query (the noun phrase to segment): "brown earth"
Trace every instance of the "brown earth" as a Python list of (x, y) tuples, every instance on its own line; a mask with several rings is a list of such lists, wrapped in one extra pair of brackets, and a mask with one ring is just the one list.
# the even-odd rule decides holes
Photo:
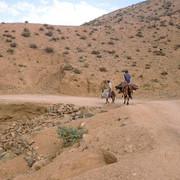
[[(23, 156), (11, 157), (1, 160), (0, 165), (1, 173), (1, 179), (77, 179), (165, 179), (178, 179), (180, 175), (179, 170), (180, 160), (180, 143), (179, 138), (180, 126), (180, 115), (179, 110), (180, 104), (179, 100), (158, 101), (142, 100), (131, 100), (129, 106), (121, 104), (123, 100), (118, 98), (115, 104), (104, 104), (105, 99), (95, 99), (90, 102), (89, 98), (75, 97), (59, 97), (57, 96), (55, 100), (51, 99), (51, 103), (57, 103), (57, 98), (62, 103), (74, 102), (77, 105), (88, 105), (97, 107), (101, 107), (104, 111), (93, 116), (94, 117), (80, 119), (66, 124), (66, 126), (76, 126), (80, 124), (85, 123), (88, 130), (80, 144), (75, 144), (73, 147), (63, 148), (56, 132), (57, 127), (46, 128), (37, 132), (33, 139), (35, 147), (38, 147), (38, 153), (47, 156), (51, 153), (52, 159), (49, 163), (39, 164), (35, 167), (29, 168)], [(29, 110), (33, 109), (34, 113), (34, 106), (41, 107), (36, 103), (41, 101), (47, 105), (49, 102), (49, 97), (43, 96), (35, 97), (30, 95), (20, 96), (13, 95), (8, 97), (1, 96), (0, 99), (6, 104), (14, 102), (21, 105), (29, 101), (29, 105), (34, 102), (36, 105), (29, 106)], [(9, 112), (13, 109), (9, 108)]]
[[(180, 53), (179, 49), (180, 45), (180, 26), (179, 22), (180, 16), (180, 2), (176, 0), (163, 1), (159, 0), (148, 0), (113, 12), (80, 26), (59, 26), (44, 24), (18, 23), (0, 23), (0, 144), (0, 179), (4, 180), (11, 179), (20, 180), (29, 179), (56, 180), (65, 179), (78, 180), (85, 179), (89, 180), (130, 179), (173, 179), (179, 179), (180, 153), (180, 99), (180, 64), (179, 59)], [(114, 104), (105, 104), (105, 100), (100, 98), (102, 81), (110, 79), (114, 87), (123, 80), (122, 75), (127, 68), (132, 76), (131, 81), (140, 88), (134, 93), (129, 106), (123, 104), (123, 99), (119, 93)], [(80, 125), (87, 128), (86, 134), (80, 142), (71, 147), (64, 148), (61, 139), (57, 137), (57, 124), (76, 127)], [(64, 109), (73, 108), (77, 110), (71, 114), (54, 111), (53, 107), (60, 108), (61, 105)]]
[(113, 87), (123, 81), (122, 77), (125, 69), (128, 69), (132, 77), (131, 81), (140, 87), (135, 96), (144, 97), (154, 96), (156, 98), (162, 97), (166, 99), (180, 97), (180, 82), (179, 78), (180, 74), (180, 66), (179, 59), (180, 55), (179, 46), (180, 40), (179, 32), (180, 34), (179, 14), (180, 4), (178, 0), (160, 1), (162, 0), (150, 0), (115, 11), (82, 26), (57, 26), (45, 24), (17, 23), (4, 23), (0, 24), (0, 61), (1, 65), (0, 72), (0, 94), (42, 94), (82, 96), (99, 97), (101, 81), (109, 79), (111, 80)]

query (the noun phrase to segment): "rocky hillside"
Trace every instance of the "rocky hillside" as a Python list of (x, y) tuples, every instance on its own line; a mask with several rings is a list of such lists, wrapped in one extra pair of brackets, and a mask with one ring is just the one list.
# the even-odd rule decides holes
[(77, 27), (67, 26), (59, 26), (44, 24), (18, 23), (0, 23), (0, 61), (1, 65), (0, 72), (0, 94), (19, 93), (63, 94), (71, 95), (88, 96), (99, 96), (101, 82), (105, 79), (111, 79), (113, 86), (117, 85), (122, 80), (122, 75), (125, 69), (128, 69), (132, 76), (132, 82), (138, 85), (139, 89), (136, 94), (138, 96), (148, 96), (148, 94), (160, 97), (170, 98), (179, 97), (180, 93), (179, 89), (180, 81), (178, 78), (180, 74), (179, 49), (180, 45), (179, 32), (180, 32), (179, 15), (180, 4), (178, 0), (171, 0), (167, 1), (157, 0), (150, 0), (129, 7), (118, 10)]

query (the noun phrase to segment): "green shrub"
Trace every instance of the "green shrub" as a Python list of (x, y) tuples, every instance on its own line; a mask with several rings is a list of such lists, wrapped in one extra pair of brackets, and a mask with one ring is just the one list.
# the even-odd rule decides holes
[(82, 73), (81, 70), (80, 70), (76, 68), (74, 68), (73, 71), (75, 74), (81, 74)]
[(50, 37), (54, 34), (52, 33), (54, 32), (50, 31), (44, 34), (47, 36), (51, 36)]
[(89, 66), (89, 64), (88, 63), (84, 63), (83, 67), (88, 68)]
[(102, 67), (98, 69), (102, 72), (107, 72), (107, 69), (104, 67)]
[(8, 49), (7, 52), (12, 55), (13, 53), (14, 55), (14, 50), (12, 49)]
[(53, 38), (49, 40), (51, 41), (55, 41), (55, 42), (59, 40), (59, 37), (51, 37)]
[(44, 31), (44, 28), (42, 27), (39, 28), (40, 31)]
[(94, 49), (91, 53), (92, 54), (96, 54), (94, 55), (100, 54), (100, 52), (95, 50)]
[(9, 45), (12, 47), (17, 47), (17, 43), (14, 42)]
[(174, 50), (178, 50), (180, 48), (180, 44), (175, 44), (177, 45), (174, 45), (173, 49), (174, 47)]
[(31, 33), (30, 32), (28, 28), (24, 28), (24, 30), (21, 35), (25, 37), (29, 37)]
[(29, 47), (35, 49), (37, 48), (37, 45), (35, 44), (30, 44)]
[(87, 39), (86, 36), (81, 36), (80, 39), (84, 39), (83, 40)]
[(63, 69), (69, 71), (70, 71), (74, 68), (73, 67), (71, 64), (68, 64), (64, 65)]
[(47, 47), (43, 50), (45, 50), (45, 52), (50, 53), (54, 51), (55, 50), (51, 47)]
[(161, 73), (162, 76), (168, 75), (168, 72), (164, 71), (162, 72)]
[(8, 43), (13, 41), (10, 39), (6, 39), (6, 43), (7, 41)]
[(77, 126), (76, 128), (72, 127), (66, 128), (68, 127), (62, 126), (58, 126), (58, 129), (56, 131), (60, 138), (62, 138), (64, 146), (67, 147), (71, 146), (75, 143), (79, 141), (81, 139), (82, 139), (84, 132), (83, 130), (79, 130), (79, 129)]
[(69, 52), (68, 51), (64, 51), (63, 54), (69, 54)]
[(114, 42), (113, 41), (109, 41), (108, 44), (110, 45), (114, 45)]

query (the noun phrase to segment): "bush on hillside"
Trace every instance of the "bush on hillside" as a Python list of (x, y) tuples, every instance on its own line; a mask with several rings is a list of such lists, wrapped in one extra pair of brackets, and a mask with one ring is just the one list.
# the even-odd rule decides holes
[(29, 37), (31, 33), (30, 32), (28, 28), (24, 28), (24, 30), (21, 35), (25, 37)]
[(71, 71), (73, 68), (74, 67), (70, 64), (65, 64), (63, 68), (64, 70)]
[(52, 33), (54, 32), (50, 31), (44, 34), (47, 36), (51, 36), (50, 37), (54, 34)]
[(35, 44), (30, 44), (29, 47), (35, 49), (37, 48), (37, 45)]
[(14, 50), (12, 49), (8, 49), (7, 52), (12, 55), (13, 53), (14, 55)]
[(75, 74), (81, 74), (82, 72), (82, 71), (76, 68), (74, 68), (73, 71)]
[(9, 45), (12, 47), (17, 47), (17, 43), (14, 42)]
[(51, 53), (55, 50), (51, 47), (47, 47), (44, 49), (46, 51), (44, 52)]
[(107, 72), (107, 69), (105, 67), (101, 67), (98, 69), (102, 72)]

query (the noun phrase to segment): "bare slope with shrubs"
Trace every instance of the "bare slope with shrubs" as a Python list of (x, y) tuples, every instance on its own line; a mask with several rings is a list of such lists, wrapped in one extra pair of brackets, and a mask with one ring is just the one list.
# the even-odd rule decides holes
[[(180, 178), (180, 153), (180, 144), (179, 140), (180, 124), (179, 100), (170, 100), (172, 98), (180, 98), (180, 63), (179, 59), (180, 55), (179, 46), (180, 48), (179, 0), (150, 0), (122, 9), (118, 10), (78, 27), (64, 26), (57, 26), (45, 24), (15, 23), (0, 23), (0, 97), (1, 101), (0, 108), (0, 179), (5, 180), (9, 179), (20, 180), (57, 180), (61, 179), (78, 180), (84, 179), (91, 180), (160, 179), (167, 180)], [(133, 95), (133, 99), (128, 106), (122, 104), (123, 99), (116, 99), (115, 104), (105, 104), (104, 99), (100, 99), (101, 82), (109, 78), (114, 86), (120, 82), (125, 69), (128, 69), (132, 76), (132, 82), (139, 86), (139, 90)], [(158, 101), (157, 98), (164, 98), (168, 100)], [(147, 102), (141, 97), (148, 97)], [(74, 95), (72, 96), (57, 96), (59, 95)], [(156, 101), (152, 101), (154, 97)]]
[(16, 93), (29, 93), (60, 94), (94, 96), (99, 96), (101, 81), (105, 79), (111, 79), (114, 86), (122, 80), (122, 73), (127, 68), (132, 75), (132, 81), (138, 85), (140, 89), (136, 94), (152, 94), (169, 98), (179, 96), (179, 72), (180, 68), (179, 59), (180, 54), (179, 51), (180, 44), (179, 33), (180, 29), (179, 18), (179, 1), (171, 0), (173, 1), (147, 1), (122, 9), (118, 10), (78, 27), (73, 27), (57, 26), (45, 24), (15, 23), (8, 24), (4, 23), (0, 24), (0, 59), (1, 63), (0, 74), (0, 90), (1, 94)]

